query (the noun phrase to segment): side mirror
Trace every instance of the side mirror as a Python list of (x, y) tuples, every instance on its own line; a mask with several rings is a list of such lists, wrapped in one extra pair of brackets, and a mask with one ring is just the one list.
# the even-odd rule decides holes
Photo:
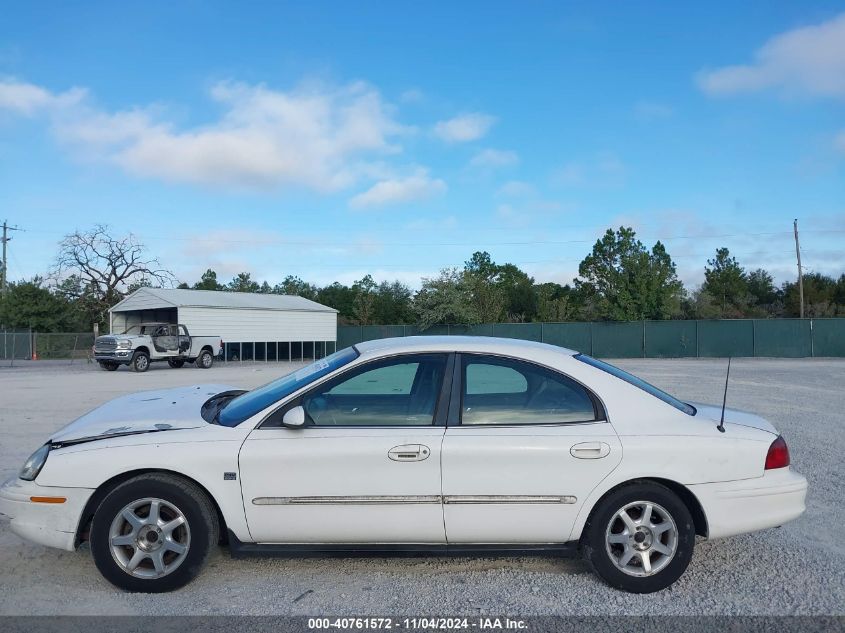
[(285, 413), (282, 420), (282, 425), (289, 428), (301, 428), (305, 425), (306, 419), (306, 415), (303, 406), (296, 406)]

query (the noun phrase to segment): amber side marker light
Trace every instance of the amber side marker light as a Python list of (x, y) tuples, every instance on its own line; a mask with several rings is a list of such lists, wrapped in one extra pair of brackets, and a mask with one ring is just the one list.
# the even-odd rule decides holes
[(66, 502), (66, 498), (62, 497), (51, 497), (31, 496), (30, 499), (31, 502), (40, 503), (57, 504), (61, 504)]

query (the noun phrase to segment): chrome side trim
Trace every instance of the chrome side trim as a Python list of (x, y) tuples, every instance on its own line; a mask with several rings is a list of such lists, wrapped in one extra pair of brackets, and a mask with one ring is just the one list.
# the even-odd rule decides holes
[(288, 497), (257, 497), (252, 500), (252, 505), (381, 505), (404, 504), (528, 504), (575, 504), (578, 499), (574, 496), (509, 495), (378, 495), (376, 496), (310, 496)]
[(515, 495), (447, 495), (443, 497), (444, 504), (553, 504), (557, 503), (564, 504), (574, 504), (578, 499), (574, 496)]
[(379, 496), (312, 496), (290, 497), (259, 497), (252, 500), (253, 505), (377, 505), (400, 504), (441, 504), (441, 495), (381, 495)]

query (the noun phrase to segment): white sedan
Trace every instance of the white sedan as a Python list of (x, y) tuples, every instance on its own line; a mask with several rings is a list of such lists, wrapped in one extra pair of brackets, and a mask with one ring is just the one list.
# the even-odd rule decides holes
[(720, 429), (720, 407), (685, 403), (606, 363), (566, 349), (524, 341), (476, 337), (411, 337), (367, 342), (343, 350), (251, 392), (213, 385), (141, 393), (113, 400), (58, 431), (27, 460), (19, 475), (0, 487), (0, 512), (11, 517), (11, 530), (30, 541), (71, 551), (88, 540), (97, 569), (113, 584), (130, 591), (156, 592), (180, 588), (197, 575), (213, 546), (226, 543), (233, 555), (359, 552), (582, 554), (606, 583), (629, 592), (651, 592), (670, 586), (689, 565), (696, 536), (714, 539), (781, 525), (803, 514), (807, 480), (791, 468), (787, 446), (770, 423), (753, 414), (728, 409)]

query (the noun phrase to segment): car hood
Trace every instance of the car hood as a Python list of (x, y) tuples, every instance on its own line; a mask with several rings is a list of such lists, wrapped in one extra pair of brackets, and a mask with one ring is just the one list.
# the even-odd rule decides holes
[[(739, 425), (753, 428), (769, 432), (776, 435), (779, 434), (775, 427), (767, 420), (758, 415), (752, 413), (730, 408), (725, 408), (725, 422), (731, 424)], [(717, 423), (721, 420), (722, 407), (698, 403), (689, 403), (697, 409), (696, 417), (702, 417), (710, 419)]]
[(52, 435), (50, 441), (54, 444), (76, 443), (109, 437), (201, 427), (207, 424), (201, 416), (201, 406), (213, 395), (234, 388), (223, 384), (210, 384), (162, 390), (140, 392), (114, 399), (84, 415)]

